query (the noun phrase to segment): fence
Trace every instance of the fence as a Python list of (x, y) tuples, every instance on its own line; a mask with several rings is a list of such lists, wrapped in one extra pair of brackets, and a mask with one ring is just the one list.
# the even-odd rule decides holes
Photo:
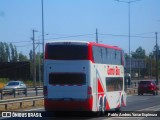
[[(4, 99), (5, 95), (8, 94), (12, 95), (12, 97), (16, 98), (18, 95), (23, 94), (24, 94), (26, 98), (27, 96), (31, 95), (31, 92), (36, 94), (33, 94), (37, 96), (41, 93), (43, 93), (43, 87), (27, 87), (29, 88), (21, 89), (23, 88), (11, 89), (0, 89), (0, 98), (1, 100)], [(9, 97), (11, 97), (10, 95)]]
[[(30, 107), (34, 107), (38, 105), (39, 104), (41, 107), (43, 104), (44, 97), (42, 96), (36, 96), (34, 97), (19, 98), (6, 100), (1, 100), (0, 105), (0, 111), (13, 110), (20, 109), (30, 106)], [(30, 102), (31, 105), (28, 105), (27, 102)], [(38, 101), (42, 102), (40, 103), (38, 103)]]

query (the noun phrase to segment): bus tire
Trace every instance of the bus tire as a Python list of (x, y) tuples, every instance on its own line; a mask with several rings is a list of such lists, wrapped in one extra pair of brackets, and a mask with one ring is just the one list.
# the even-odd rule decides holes
[(120, 112), (121, 110), (121, 106), (117, 108), (115, 108), (116, 113), (117, 112)]
[(106, 105), (106, 101), (104, 101), (103, 104), (101, 114), (101, 116), (104, 116), (106, 111), (105, 109)]
[(120, 112), (121, 111), (121, 107), (117, 108), (115, 108), (116, 113), (117, 112)]
[(101, 97), (99, 104), (99, 107), (98, 116), (104, 116), (105, 114), (105, 104), (104, 106), (103, 101)]
[(153, 91), (153, 95), (155, 96), (156, 95), (156, 91)]

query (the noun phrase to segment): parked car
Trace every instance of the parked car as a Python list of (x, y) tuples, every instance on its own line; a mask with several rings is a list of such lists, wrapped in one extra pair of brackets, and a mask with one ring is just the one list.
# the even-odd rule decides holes
[[(17, 94), (24, 93), (25, 94), (26, 85), (21, 81), (10, 81), (10, 83), (9, 81), (3, 89), (4, 90), (3, 94), (13, 94), (14, 92), (15, 89), (15, 93), (19, 93)], [(18, 89), (19, 89), (19, 90), (18, 91)], [(20, 89), (21, 89), (21, 90), (20, 91)]]
[(156, 81), (150, 80), (142, 80), (144, 81), (140, 81), (138, 87), (138, 95), (143, 95), (145, 93), (153, 94), (154, 95), (158, 95), (158, 91), (159, 89), (155, 82)]

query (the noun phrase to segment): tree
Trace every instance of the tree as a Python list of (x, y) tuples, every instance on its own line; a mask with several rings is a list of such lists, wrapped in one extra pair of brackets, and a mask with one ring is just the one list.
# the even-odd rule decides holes
[(5, 60), (5, 56), (4, 58), (5, 54), (4, 43), (0, 42), (0, 62), (4, 62)]
[(124, 55), (125, 59), (129, 59), (130, 58), (128, 54), (126, 52)]
[(17, 62), (19, 58), (21, 62), (22, 59), (23, 61), (27, 60), (28, 62), (27, 56), (23, 55), (22, 53), (18, 53), (16, 46), (11, 43), (9, 44), (4, 42), (0, 42), (0, 62)]
[(33, 59), (33, 51), (31, 49), (29, 55), (30, 58), (29, 58), (31, 62)]
[(5, 54), (6, 60), (4, 61), (9, 62), (10, 60), (10, 56), (9, 45), (6, 43), (4, 43), (5, 47)]
[(16, 46), (14, 46), (14, 54), (15, 52), (14, 57), (14, 61), (16, 61), (17, 63), (18, 58), (18, 54)]
[(19, 53), (19, 60), (20, 62), (24, 61), (28, 61), (28, 60), (27, 56), (26, 56), (21, 53)]
[(14, 45), (10, 43), (10, 49), (11, 53), (10, 51), (11, 55), (11, 60), (9, 61), (13, 62), (17, 62), (18, 58), (18, 54), (17, 51), (16, 46), (12, 46)]
[(138, 47), (135, 52), (130, 53), (132, 54), (132, 58), (139, 59), (145, 59), (146, 56), (144, 48), (143, 50), (142, 47)]
[[(154, 55), (152, 56), (156, 58), (156, 45), (155, 45), (153, 50), (151, 54)], [(157, 46), (158, 48), (157, 47), (158, 51), (158, 58), (160, 58), (160, 53), (159, 46)]]

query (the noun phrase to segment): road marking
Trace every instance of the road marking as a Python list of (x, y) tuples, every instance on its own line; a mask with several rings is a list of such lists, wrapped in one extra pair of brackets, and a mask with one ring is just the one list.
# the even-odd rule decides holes
[(151, 98), (142, 98), (137, 101), (142, 100), (147, 100)]
[(147, 108), (139, 110), (136, 111), (159, 111), (160, 109), (160, 105), (156, 105), (158, 106), (154, 106)]
[(35, 109), (22, 110), (25, 111), (34, 111), (41, 110), (42, 111), (43, 110), (44, 112), (44, 108), (34, 108)]

